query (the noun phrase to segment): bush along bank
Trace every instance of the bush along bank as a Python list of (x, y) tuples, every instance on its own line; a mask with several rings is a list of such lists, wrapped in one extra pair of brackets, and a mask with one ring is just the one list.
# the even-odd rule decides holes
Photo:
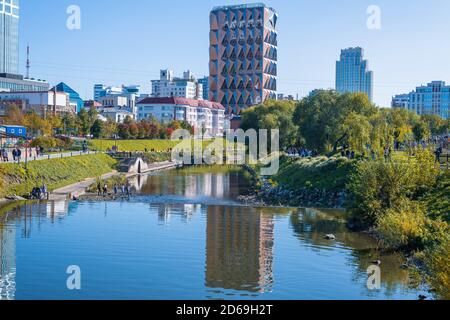
[(410, 263), (404, 267), (416, 268), (428, 282), (436, 293), (436, 298), (450, 299), (450, 230), (449, 219), (450, 211), (448, 206), (450, 194), (449, 192), (450, 178), (449, 172), (442, 171), (431, 151), (418, 149), (414, 156), (400, 161), (363, 161), (359, 162), (350, 176), (348, 187), (350, 196), (347, 207), (351, 215), (350, 225), (354, 228), (368, 230), (379, 239), (384, 248), (392, 249), (404, 252), (409, 258)]
[(435, 156), (430, 150), (417, 149), (412, 157), (401, 157), (393, 159), (365, 160), (351, 161), (345, 158), (332, 158), (290, 159), (282, 157), (278, 174), (272, 177), (262, 177), (258, 175), (259, 167), (244, 167), (252, 174), (255, 185), (255, 195), (244, 200), (255, 204), (262, 200), (265, 205), (282, 205), (312, 207), (345, 207), (350, 215), (348, 224), (351, 229), (371, 234), (380, 242), (380, 246), (385, 249), (404, 252), (407, 263), (399, 267), (411, 269), (429, 284), (435, 297), (450, 300), (450, 172), (442, 170), (435, 160)]
[(69, 158), (34, 161), (29, 162), (25, 168), (25, 164), (0, 164), (0, 198), (12, 196), (27, 196), (33, 188), (44, 185), (45, 184), (50, 191), (91, 178), (100, 176), (114, 170), (117, 164), (116, 160), (105, 154), (78, 156)]
[(258, 174), (260, 167), (253, 168), (247, 165), (245, 168), (253, 177), (253, 181), (255, 186), (254, 195), (242, 200), (248, 202), (253, 199), (257, 202), (262, 202), (266, 205), (327, 208), (344, 208), (347, 196), (346, 183), (354, 162), (342, 157), (323, 157), (296, 159), (292, 159), (283, 155), (280, 159), (280, 169), (276, 175), (269, 177), (262, 177)]

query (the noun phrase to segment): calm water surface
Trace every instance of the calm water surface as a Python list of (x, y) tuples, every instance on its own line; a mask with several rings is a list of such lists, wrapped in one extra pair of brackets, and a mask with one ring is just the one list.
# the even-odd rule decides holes
[[(133, 183), (138, 194), (129, 201), (115, 202), (54, 202), (25, 205), (4, 209), (0, 215), (0, 299), (416, 299), (421, 292), (408, 288), (408, 271), (401, 270), (402, 258), (396, 255), (380, 256), (375, 243), (369, 237), (346, 230), (343, 212), (307, 209), (255, 208), (243, 206), (235, 201), (236, 197), (247, 190), (248, 184), (244, 176), (237, 172), (202, 173), (188, 170), (160, 173), (136, 178)], [(366, 269), (374, 259), (382, 259), (382, 290), (368, 291)], [(82, 291), (67, 290), (67, 267), (72, 265), (80, 266)], [(338, 241), (332, 242), (324, 240), (323, 235), (334, 233)]]

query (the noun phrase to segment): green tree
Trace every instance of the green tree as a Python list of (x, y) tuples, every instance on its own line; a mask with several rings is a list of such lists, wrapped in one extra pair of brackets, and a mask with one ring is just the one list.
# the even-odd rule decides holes
[(414, 125), (412, 129), (412, 130), (415, 140), (420, 141), (430, 138), (431, 134), (431, 132), (428, 123), (422, 119), (415, 123)]
[(303, 141), (308, 148), (324, 152), (336, 151), (338, 147), (345, 144), (348, 140), (349, 135), (348, 126), (344, 126), (347, 117), (353, 112), (356, 114), (369, 117), (375, 114), (377, 110), (372, 104), (367, 96), (361, 93), (351, 94), (340, 94), (334, 91), (328, 90), (318, 90), (313, 93), (299, 102), (294, 115), (294, 123), (298, 125), (299, 129), (299, 141)]
[(270, 130), (275, 129), (280, 130), (280, 148), (285, 149), (296, 145), (296, 136), (298, 128), (293, 121), (293, 117), (295, 110), (295, 103), (290, 101), (283, 101), (267, 100), (264, 104), (253, 107), (243, 111), (242, 114), (242, 120), (241, 129), (246, 130), (253, 129), (257, 130), (264, 129), (269, 130), (269, 136), (270, 134)]
[(98, 120), (95, 120), (90, 130), (91, 135), (92, 133), (93, 138), (98, 139), (102, 137), (103, 127), (103, 123), (101, 120), (97, 119)]
[(347, 139), (349, 147), (353, 150), (361, 154), (365, 154), (370, 143), (371, 142), (370, 138), (372, 127), (367, 117), (363, 115), (358, 114), (352, 111), (347, 117), (343, 125), (343, 129), (347, 134), (348, 138)]

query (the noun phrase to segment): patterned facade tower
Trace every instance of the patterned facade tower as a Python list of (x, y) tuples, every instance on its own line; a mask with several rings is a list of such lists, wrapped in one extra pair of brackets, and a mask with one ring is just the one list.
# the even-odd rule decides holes
[(277, 33), (276, 29), (278, 16), (274, 9), (268, 7), (263, 4), (251, 4), (245, 5), (217, 7), (212, 10), (210, 16), (210, 57), (209, 100), (221, 103), (229, 113), (239, 114), (241, 110), (261, 103), (268, 99), (276, 99), (277, 81)]

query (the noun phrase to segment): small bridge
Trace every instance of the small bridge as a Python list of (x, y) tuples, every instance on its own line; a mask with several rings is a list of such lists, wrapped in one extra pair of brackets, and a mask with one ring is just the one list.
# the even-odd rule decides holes
[(184, 165), (179, 162), (170, 161), (155, 163), (150, 163), (143, 157), (142, 153), (130, 153), (115, 153), (109, 154), (121, 162), (118, 167), (118, 171), (130, 175), (136, 175), (153, 172), (169, 169), (182, 167)]
[(149, 164), (140, 157), (130, 157), (132, 158), (127, 158), (120, 161), (120, 164), (118, 170), (119, 172), (137, 174), (141, 174), (147, 172), (149, 169)]

